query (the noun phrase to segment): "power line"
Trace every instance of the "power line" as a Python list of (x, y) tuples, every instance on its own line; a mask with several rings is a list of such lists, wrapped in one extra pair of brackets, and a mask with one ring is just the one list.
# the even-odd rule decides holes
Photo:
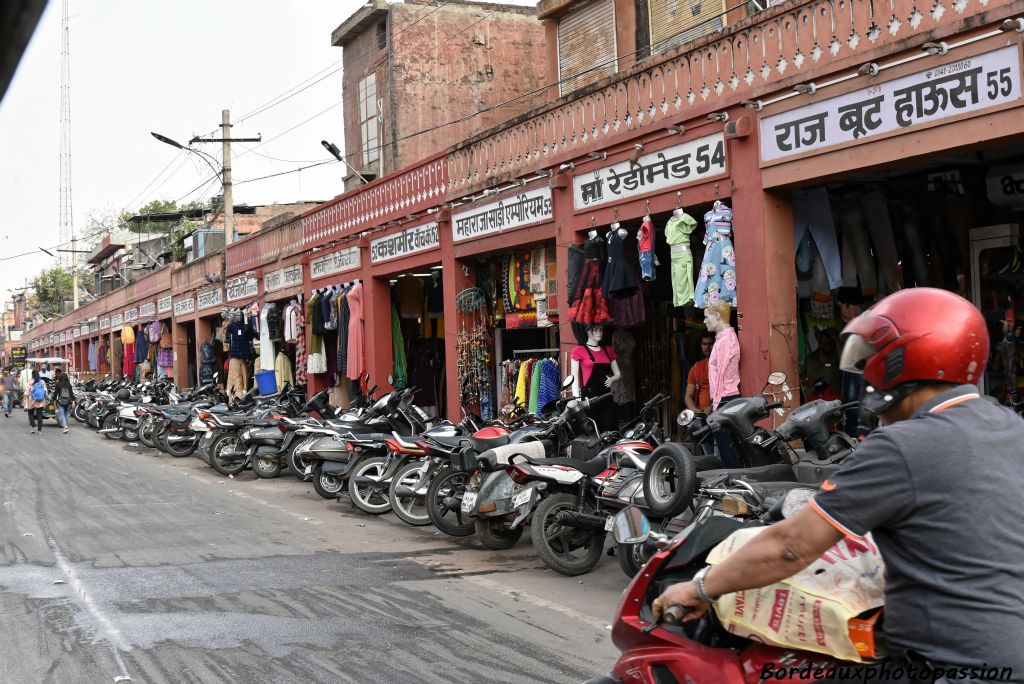
[(184, 157), (185, 154), (183, 150), (179, 150), (177, 154), (171, 158), (170, 162), (151, 180), (149, 184), (133, 197), (125, 206), (130, 207), (148, 191), (174, 163), (180, 159), (179, 166), (165, 179), (164, 184), (168, 180), (183, 166), (186, 161)]
[(234, 184), (238, 185), (266, 179), (298, 172), (311, 168), (324, 165), (341, 163), (336, 160), (332, 159), (311, 164), (295, 169), (272, 174), (250, 179), (235, 182)]

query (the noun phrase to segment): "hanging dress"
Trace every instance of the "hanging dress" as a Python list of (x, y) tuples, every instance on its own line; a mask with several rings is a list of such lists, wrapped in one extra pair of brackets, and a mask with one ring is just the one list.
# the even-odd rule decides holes
[(694, 296), (696, 307), (703, 308), (717, 301), (723, 301), (735, 307), (737, 292), (735, 250), (731, 239), (733, 218), (731, 209), (720, 201), (716, 201), (714, 207), (704, 215), (706, 233), (704, 241), (706, 247)]
[(622, 229), (610, 231), (607, 236), (608, 244), (608, 262), (606, 266), (602, 286), (605, 297), (610, 299), (617, 298), (629, 298), (636, 294), (639, 284), (638, 276), (626, 260), (625, 239), (618, 234), (623, 231)]
[(674, 215), (668, 220), (665, 230), (665, 240), (670, 247), (671, 255), (671, 274), (673, 297), (673, 306), (679, 307), (688, 305), (694, 300), (693, 258), (690, 249), (690, 235), (696, 227), (697, 223), (695, 219), (679, 209), (679, 216)]
[(604, 242), (600, 237), (589, 239), (584, 245), (584, 263), (577, 290), (570, 308), (570, 321), (582, 324), (607, 323), (613, 320), (602, 290), (601, 275), (601, 262), (604, 250)]
[(346, 298), (349, 307), (350, 317), (348, 329), (347, 362), (347, 371), (344, 375), (353, 380), (360, 380), (365, 370), (364, 356), (365, 358), (363, 320), (363, 287), (361, 283), (357, 283), (351, 289)]

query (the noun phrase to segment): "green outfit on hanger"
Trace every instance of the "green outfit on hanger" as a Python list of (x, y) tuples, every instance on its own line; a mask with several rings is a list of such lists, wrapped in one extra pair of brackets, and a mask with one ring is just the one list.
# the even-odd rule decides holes
[(690, 235), (697, 226), (696, 220), (681, 210), (678, 209), (680, 216), (673, 215), (668, 221), (665, 230), (665, 238), (671, 249), (671, 275), (673, 295), (673, 305), (677, 307), (687, 305), (693, 302), (694, 294), (693, 260), (690, 248)]
[(538, 403), (540, 388), (540, 382), (541, 376), (540, 369), (541, 361), (531, 362), (530, 396), (529, 401), (529, 412), (536, 413), (538, 409)]
[(393, 386), (397, 389), (402, 389), (407, 386), (408, 380), (407, 360), (405, 351), (400, 319), (396, 308), (392, 306), (392, 333), (394, 368), (394, 379)]

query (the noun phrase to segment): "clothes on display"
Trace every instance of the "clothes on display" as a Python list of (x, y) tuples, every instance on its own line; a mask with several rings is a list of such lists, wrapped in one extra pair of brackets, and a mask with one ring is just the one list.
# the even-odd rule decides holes
[(397, 389), (403, 389), (408, 386), (408, 377), (407, 360), (405, 348), (405, 341), (402, 332), (401, 323), (397, 308), (392, 306), (392, 341), (393, 363), (393, 386)]
[(606, 266), (602, 283), (602, 289), (605, 297), (611, 299), (632, 297), (639, 286), (636, 274), (627, 261), (625, 246), (625, 239), (628, 235), (627, 231), (618, 226), (617, 221), (606, 235), (607, 243), (608, 262)]
[(456, 309), (459, 320), (457, 346), (457, 369), (462, 395), (462, 402), (469, 405), (478, 404), (480, 416), (485, 420), (491, 420), (496, 417), (491, 362), (491, 341), (487, 326), (487, 307), (485, 293), (479, 288), (470, 288), (459, 293), (456, 298)]
[(276, 305), (267, 302), (262, 308), (260, 314), (259, 343), (259, 366), (261, 370), (269, 370), (275, 368), (275, 352), (274, 345), (272, 341), (272, 331), (271, 312), (274, 311), (273, 316), (274, 322), (278, 322), (277, 309)]
[(322, 309), (320, 305), (320, 299), (324, 294), (319, 291), (313, 293), (307, 302), (306, 311), (311, 330), (309, 341), (306, 372), (310, 374), (323, 374), (327, 372), (327, 366), (323, 343), (324, 326)]
[(715, 341), (708, 362), (709, 381), (712, 401), (712, 408), (717, 409), (723, 398), (739, 395), (740, 374), (739, 376), (740, 349), (736, 332), (729, 324), (715, 333)]
[(293, 371), (292, 363), (288, 356), (281, 350), (277, 355), (275, 360), (274, 367), (277, 384), (279, 390), (286, 383), (293, 386), (295, 383), (295, 377)]
[(686, 306), (692, 303), (694, 298), (693, 258), (690, 243), (690, 236), (697, 226), (696, 220), (680, 208), (674, 211), (672, 217), (667, 221), (665, 229), (665, 239), (671, 250), (671, 274), (673, 298), (673, 305), (677, 307)]
[[(609, 389), (605, 382), (613, 376), (612, 364), (617, 357), (613, 349), (600, 344), (596, 350), (585, 344), (574, 348), (571, 354), (572, 360), (579, 363), (582, 385), (580, 393), (581, 398), (595, 398), (608, 393)], [(592, 407), (589, 415), (595, 422), (601, 432), (616, 430), (618, 426), (614, 407), (608, 402), (601, 402)]]
[(592, 231), (593, 235), (584, 244), (584, 264), (577, 288), (570, 301), (570, 317), (573, 322), (582, 324), (607, 323), (612, 320), (602, 288), (602, 265), (606, 257), (605, 242)]
[(350, 319), (348, 327), (347, 352), (347, 363), (346, 376), (353, 380), (361, 379), (365, 371), (364, 329), (363, 308), (363, 288), (362, 283), (357, 281), (346, 297), (350, 313)]
[(656, 277), (655, 268), (657, 260), (654, 251), (654, 227), (650, 216), (646, 215), (643, 219), (640, 229), (637, 234), (639, 257), (639, 261), (641, 269), (641, 276), (644, 281), (653, 281)]
[(121, 337), (121, 341), (123, 346), (122, 361), (122, 373), (123, 377), (130, 378), (134, 377), (135, 371), (135, 332), (131, 325), (126, 325), (122, 328)]
[(736, 257), (732, 239), (733, 218), (731, 209), (720, 200), (716, 200), (712, 209), (705, 213), (704, 217), (706, 232), (704, 240), (705, 251), (694, 295), (695, 305), (700, 308), (705, 308), (710, 304), (720, 301), (736, 306), (737, 291), (736, 272)]

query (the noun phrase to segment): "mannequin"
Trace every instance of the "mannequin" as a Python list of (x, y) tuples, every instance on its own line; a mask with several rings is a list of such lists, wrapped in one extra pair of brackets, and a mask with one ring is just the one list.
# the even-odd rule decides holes
[(598, 233), (596, 229), (591, 229), (588, 233), (588, 239), (592, 240), (598, 237)]
[[(574, 396), (582, 398), (594, 398), (610, 392), (612, 384), (618, 381), (621, 377), (615, 353), (612, 349), (601, 344), (604, 334), (604, 326), (596, 324), (586, 326), (587, 344), (576, 346), (571, 355), (571, 370), (574, 378), (573, 387)], [(613, 403), (608, 400), (593, 407), (589, 414), (595, 421), (601, 433), (618, 429)]]
[[(730, 323), (731, 307), (725, 301), (718, 301), (705, 307), (705, 327), (716, 337), (708, 360), (709, 380), (712, 402), (712, 409), (716, 410), (739, 396), (739, 375), (740, 349), (736, 334)], [(725, 431), (716, 433), (716, 443), (724, 469), (742, 467), (735, 453), (729, 434)]]

